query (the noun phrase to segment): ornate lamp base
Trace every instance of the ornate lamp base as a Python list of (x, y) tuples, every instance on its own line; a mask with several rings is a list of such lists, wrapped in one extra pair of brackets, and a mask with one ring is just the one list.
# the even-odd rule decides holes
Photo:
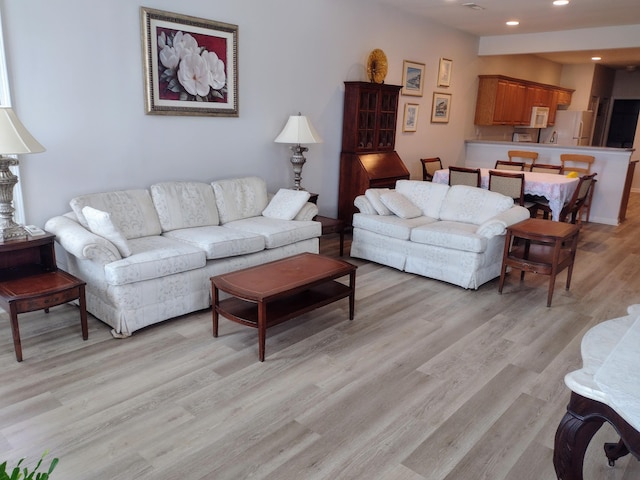
[(18, 165), (18, 160), (10, 157), (0, 157), (0, 242), (4, 242), (8, 240), (22, 239), (26, 239), (27, 234), (22, 226), (14, 222), (13, 217), (14, 209), (12, 204), (13, 200), (13, 189), (18, 181), (18, 177), (11, 172), (9, 168), (11, 166)]
[(301, 172), (304, 164), (306, 160), (303, 154), (304, 152), (308, 151), (308, 147), (303, 147), (299, 144), (290, 146), (290, 149), (294, 152), (290, 160), (292, 164), (294, 173), (294, 190), (305, 190), (301, 185)]

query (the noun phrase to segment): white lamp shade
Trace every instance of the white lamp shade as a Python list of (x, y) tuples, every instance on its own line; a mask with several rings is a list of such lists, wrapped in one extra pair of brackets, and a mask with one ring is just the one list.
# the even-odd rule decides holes
[(30, 134), (10, 107), (0, 107), (0, 154), (6, 155), (28, 153), (37, 153), (45, 151), (44, 147)]
[(301, 115), (290, 116), (285, 126), (281, 132), (273, 142), (279, 143), (300, 144), (306, 144), (321, 143), (322, 140), (312, 125), (306, 117)]

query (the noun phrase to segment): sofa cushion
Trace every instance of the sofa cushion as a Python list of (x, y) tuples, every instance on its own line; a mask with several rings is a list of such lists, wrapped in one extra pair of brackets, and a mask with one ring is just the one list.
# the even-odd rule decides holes
[(357, 213), (353, 215), (352, 226), (358, 228), (390, 237), (403, 240), (409, 240), (411, 234), (411, 230), (416, 227), (429, 224), (437, 221), (436, 219), (423, 216), (410, 219), (404, 219), (394, 215), (388, 216), (383, 216), (375, 214), (369, 214)]
[(265, 238), (261, 235), (237, 230), (220, 226), (207, 226), (205, 227), (194, 227), (186, 229), (173, 230), (169, 232), (165, 232), (163, 235), (170, 238), (178, 240), (201, 249), (205, 251), (207, 260), (241, 255), (261, 251), (265, 249)]
[(192, 227), (219, 225), (219, 218), (213, 189), (210, 184), (199, 182), (165, 182), (152, 185), (150, 189), (152, 199), (156, 209), (163, 232)]
[(513, 199), (498, 193), (479, 188), (462, 185), (456, 185), (450, 187), (444, 199), (440, 212), (439, 218), (442, 220), (470, 223), (480, 225), (496, 215), (513, 207), (514, 205)]
[(379, 215), (392, 215), (393, 212), (387, 208), (387, 206), (381, 201), (380, 196), (390, 192), (390, 188), (370, 188), (365, 191), (365, 196), (369, 201)]
[(256, 177), (245, 177), (235, 179), (223, 180), (212, 183), (221, 224), (252, 217), (260, 216), (268, 203), (266, 184), (263, 179)]
[(450, 187), (447, 185), (430, 182), (411, 180), (398, 180), (396, 183), (396, 191), (401, 193), (422, 210), (423, 215), (437, 219), (440, 218), (440, 210), (445, 197)]
[(381, 195), (380, 198), (381, 202), (393, 213), (399, 217), (406, 219), (416, 218), (422, 215), (421, 209), (415, 205), (405, 196), (398, 192), (392, 191)]
[(459, 222), (439, 221), (430, 224), (414, 228), (411, 232), (410, 241), (417, 243), (426, 244), (443, 247), (451, 249), (480, 253), (485, 251), (487, 246), (487, 238), (477, 234), (476, 235), (477, 225)]
[[(104, 268), (106, 282), (111, 285), (122, 285), (157, 278), (204, 267), (206, 263), (205, 252), (198, 248), (173, 239), (158, 235), (138, 238), (128, 241), (132, 252), (131, 256), (106, 264)], [(172, 295), (169, 290), (166, 295)]]
[(265, 242), (265, 247), (269, 249), (291, 244), (304, 240), (314, 238), (321, 236), (322, 230), (322, 226), (320, 222), (312, 221), (292, 221), (268, 218), (263, 216), (259, 216), (226, 223), (224, 227), (251, 233), (263, 235)]
[(262, 215), (266, 217), (285, 220), (293, 220), (310, 198), (309, 192), (303, 190), (279, 189), (278, 191), (269, 202), (266, 208), (263, 210)]
[(82, 211), (85, 205), (109, 213), (111, 220), (127, 239), (156, 235), (161, 234), (161, 225), (149, 192), (143, 189), (119, 191), (82, 195), (74, 198), (69, 202), (80, 223), (86, 228), (90, 228)]
[(82, 211), (88, 223), (91, 232), (108, 240), (114, 244), (122, 257), (127, 257), (131, 255), (131, 251), (128, 244), (127, 240), (116, 226), (112, 222), (109, 213), (98, 210), (88, 206), (85, 206)]

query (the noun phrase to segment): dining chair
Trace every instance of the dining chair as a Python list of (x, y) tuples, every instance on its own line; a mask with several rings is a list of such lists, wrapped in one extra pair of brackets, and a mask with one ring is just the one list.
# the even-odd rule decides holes
[(534, 172), (542, 173), (563, 174), (562, 165), (543, 164), (531, 164), (529, 171)]
[(432, 181), (435, 171), (442, 169), (442, 163), (440, 157), (433, 157), (431, 158), (426, 158), (420, 159), (422, 166), (423, 177), (423, 181)]
[(536, 202), (525, 201), (524, 189), (525, 177), (524, 173), (517, 173), (495, 170), (489, 170), (489, 190), (511, 197), (518, 204), (530, 210), (530, 216), (533, 216), (533, 210), (536, 206)]
[(513, 161), (497, 160), (494, 167), (496, 169), (504, 170), (521, 171), (525, 171), (525, 163), (523, 162)]
[(514, 159), (523, 159), (529, 170), (529, 165), (534, 164), (538, 158), (539, 154), (533, 151), (519, 150), (508, 150), (507, 154), (509, 158), (509, 161), (522, 161)]
[[(589, 175), (591, 172), (591, 168), (595, 160), (595, 157), (591, 155), (579, 154), (561, 154), (560, 157), (564, 173), (571, 172), (576, 172), (579, 174)], [(594, 188), (592, 187), (589, 192), (589, 196), (586, 200), (584, 207), (585, 219), (588, 223), (590, 215), (590, 211)]]
[(451, 166), (449, 168), (449, 185), (466, 185), (481, 188), (481, 172), (479, 168), (471, 168)]
[[(568, 220), (573, 224), (581, 222), (581, 210), (583, 209), (591, 191), (596, 183), (595, 177), (597, 173), (589, 175), (585, 175), (579, 178), (578, 184), (571, 198), (564, 205), (559, 216), (559, 222), (565, 222)], [(534, 217), (537, 213), (537, 210), (542, 210), (544, 219), (548, 219), (551, 212), (548, 201), (538, 201), (534, 207)]]

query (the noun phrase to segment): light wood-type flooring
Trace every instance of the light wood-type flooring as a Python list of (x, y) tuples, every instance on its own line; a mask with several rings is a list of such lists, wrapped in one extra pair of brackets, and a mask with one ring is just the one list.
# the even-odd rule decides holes
[[(16, 363), (7, 315), (0, 315), (0, 462), (25, 457), (32, 466), (44, 451), (61, 459), (52, 480), (235, 479), (312, 480), (318, 479), (451, 480), (554, 480), (552, 458), (554, 435), (570, 396), (562, 377), (581, 365), (580, 342), (584, 332), (601, 321), (625, 315), (628, 304), (640, 303), (640, 194), (632, 194), (627, 221), (619, 226), (583, 224), (571, 290), (564, 291), (566, 272), (559, 275), (551, 309), (545, 306), (548, 277), (527, 274), (522, 284), (517, 273), (508, 276), (503, 295), (497, 293), (498, 278), (472, 291), (344, 256), (358, 266), (355, 320), (349, 321), (346, 299), (268, 330), (265, 363), (257, 362), (257, 331), (222, 319), (219, 339), (212, 338), (210, 309), (136, 332), (130, 339), (112, 339), (107, 326), (89, 316), (89, 341), (82, 342), (77, 307), (66, 305), (21, 316), (24, 362)], [(586, 456), (586, 480), (627, 480), (640, 478), (640, 462), (627, 456), (610, 469), (602, 452), (602, 442), (619, 440), (608, 424), (597, 434)], [(321, 238), (321, 253), (337, 256), (337, 234)]]

